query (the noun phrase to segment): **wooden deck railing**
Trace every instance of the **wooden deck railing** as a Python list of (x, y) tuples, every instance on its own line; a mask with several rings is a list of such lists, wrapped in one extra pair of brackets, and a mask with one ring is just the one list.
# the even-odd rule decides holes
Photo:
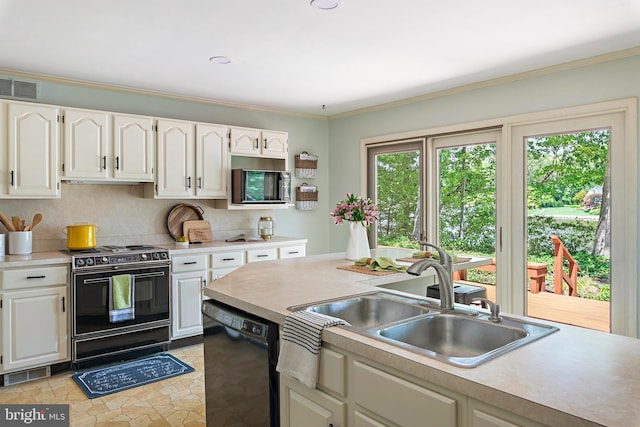
[[(552, 234), (551, 238), (554, 243), (554, 293), (559, 294), (563, 293), (562, 288), (563, 282), (566, 282), (569, 288), (569, 296), (577, 296), (577, 274), (580, 270), (579, 265), (571, 255), (558, 236)], [(564, 259), (566, 258), (568, 262), (568, 275), (564, 269)]]

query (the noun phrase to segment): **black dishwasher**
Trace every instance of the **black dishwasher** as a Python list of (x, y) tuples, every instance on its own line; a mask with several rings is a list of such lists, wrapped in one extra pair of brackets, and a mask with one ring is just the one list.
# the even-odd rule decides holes
[(278, 325), (274, 323), (213, 300), (204, 300), (202, 306), (204, 325), (204, 358), (205, 372), (206, 418), (208, 427), (228, 426), (279, 427), (279, 383), (276, 369), (278, 354)]

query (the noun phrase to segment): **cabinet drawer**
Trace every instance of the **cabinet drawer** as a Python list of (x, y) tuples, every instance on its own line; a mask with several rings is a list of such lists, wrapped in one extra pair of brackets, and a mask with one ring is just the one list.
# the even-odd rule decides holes
[(277, 259), (277, 252), (276, 248), (265, 248), (263, 249), (253, 249), (247, 250), (247, 262), (253, 262), (273, 260)]
[(206, 270), (207, 268), (207, 254), (198, 254), (200, 255), (176, 256), (172, 257), (172, 273), (181, 272), (191, 271)]
[[(353, 395), (357, 404), (399, 425), (408, 427), (415, 426), (425, 427), (423, 426), (453, 427), (457, 426), (457, 404), (456, 400), (367, 365), (356, 361), (353, 366)], [(400, 401), (403, 405), (397, 405)], [(393, 399), (388, 398), (393, 395)], [(429, 421), (425, 425), (425, 420)]]
[(234, 267), (238, 267), (244, 265), (244, 250), (239, 251), (215, 253), (211, 253), (211, 260), (212, 262), (211, 267), (214, 269)]
[(292, 258), (299, 257), (304, 257), (306, 252), (306, 245), (296, 245), (292, 246), (281, 247), (278, 249), (279, 253), (279, 258), (282, 259)]
[(69, 281), (68, 266), (52, 266), (48, 267), (38, 267), (21, 269), (7, 270), (0, 271), (0, 288), (5, 290), (47, 286), (56, 285), (68, 285)]

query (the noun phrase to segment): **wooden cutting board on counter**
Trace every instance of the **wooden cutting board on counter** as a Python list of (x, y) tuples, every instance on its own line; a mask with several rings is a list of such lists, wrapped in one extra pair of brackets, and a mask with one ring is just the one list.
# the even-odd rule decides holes
[(207, 220), (187, 220), (189, 221), (184, 221), (182, 225), (183, 229), (183, 235), (187, 237), (191, 243), (209, 242), (212, 241), (212, 234), (210, 222)]

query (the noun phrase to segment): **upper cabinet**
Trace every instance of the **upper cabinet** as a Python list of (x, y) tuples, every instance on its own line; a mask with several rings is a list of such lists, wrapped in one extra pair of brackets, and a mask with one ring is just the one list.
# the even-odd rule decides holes
[(261, 130), (257, 129), (232, 127), (230, 130), (230, 154), (235, 155), (254, 156), (276, 158), (286, 158), (288, 154), (288, 133), (286, 132)]
[(64, 146), (63, 179), (151, 182), (154, 178), (154, 148), (153, 119), (149, 117), (107, 113), (105, 112), (75, 109), (65, 109), (63, 114), (64, 130), (63, 135)]
[(216, 198), (226, 198), (227, 186), (228, 150), (227, 133), (229, 129), (225, 126), (202, 124), (198, 123), (196, 126), (196, 153), (195, 157), (196, 169), (196, 186), (195, 190), (196, 196)]
[(59, 159), (59, 111), (57, 107), (26, 103), (2, 102), (0, 107), (3, 111), (0, 120), (0, 143), (9, 149), (0, 154), (0, 172), (2, 176), (0, 180), (0, 196), (32, 198), (60, 198), (60, 185), (58, 169)]
[(158, 170), (154, 198), (226, 198), (227, 184), (227, 148), (228, 144), (227, 135), (228, 128), (223, 126), (172, 120), (159, 119), (157, 126), (157, 158)]

